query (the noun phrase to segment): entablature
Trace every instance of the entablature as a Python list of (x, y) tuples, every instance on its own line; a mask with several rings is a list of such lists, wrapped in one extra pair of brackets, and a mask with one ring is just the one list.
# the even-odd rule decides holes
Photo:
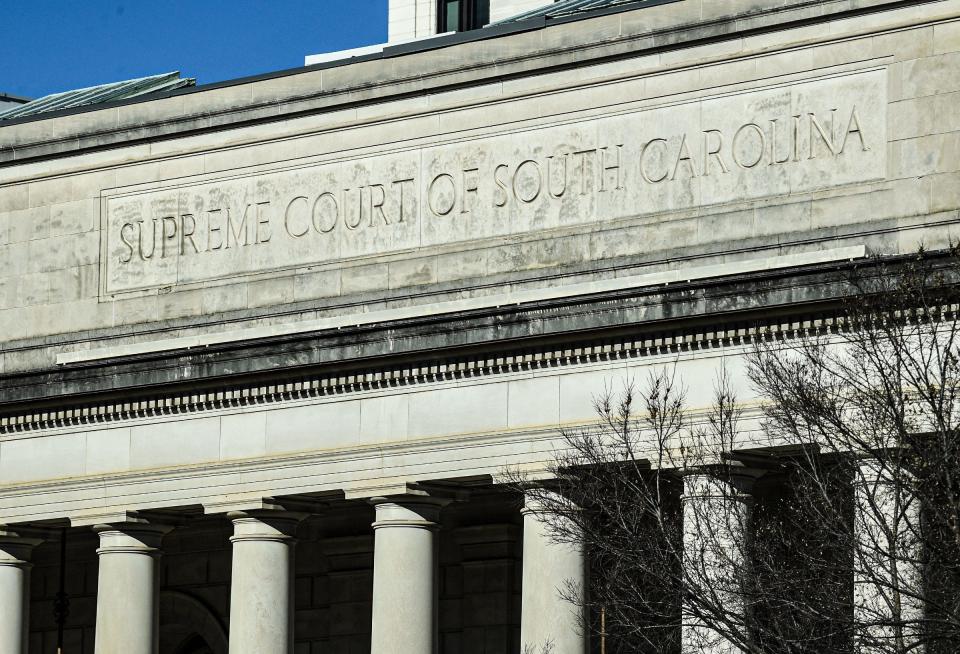
[[(459, 379), (479, 379), (501, 374), (748, 344), (757, 338), (787, 338), (812, 331), (827, 333), (841, 328), (844, 298), (853, 292), (853, 275), (868, 279), (874, 260), (861, 258), (691, 282), (687, 281), (584, 297), (549, 300), (329, 330), (217, 344), (179, 351), (151, 352), (61, 366), (56, 369), (0, 377), (0, 434), (223, 409), (336, 396), (379, 389), (402, 388)], [(910, 257), (884, 258), (886, 267)], [(946, 252), (933, 257), (945, 263)]]

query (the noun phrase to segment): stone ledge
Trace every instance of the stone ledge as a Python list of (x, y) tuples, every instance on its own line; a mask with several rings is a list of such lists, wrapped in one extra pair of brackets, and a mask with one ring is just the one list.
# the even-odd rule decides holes
[[(811, 329), (838, 329), (836, 302), (844, 293), (847, 264), (814, 266), (804, 271), (768, 272), (705, 288), (684, 284), (641, 297), (610, 294), (591, 303), (552, 307), (544, 303), (523, 312), (455, 319), (439, 329), (434, 318), (424, 324), (295, 341), (275, 341), (259, 345), (128, 362), (10, 378), (4, 383), (5, 408), (0, 410), (0, 433), (18, 433), (75, 425), (95, 424), (323, 397), (567, 366), (588, 362), (648, 357), (670, 352), (711, 349), (748, 342), (758, 330), (780, 337)], [(440, 337), (446, 344), (442, 350), (431, 347), (424, 339)], [(784, 312), (782, 307), (799, 303), (802, 308)], [(121, 401), (114, 394), (123, 388), (129, 392)], [(501, 346), (490, 348), (495, 333)], [(344, 368), (342, 361), (353, 359), (359, 361)]]
[(358, 314), (224, 332), (166, 339), (129, 345), (100, 348), (60, 354), (56, 360), (57, 365), (67, 365), (179, 350), (187, 350), (234, 342), (248, 341), (335, 329), (356, 328), (431, 315), (437, 317), (456, 313), (553, 300), (659, 286), (666, 286), (677, 282), (698, 280), (808, 265), (859, 259), (866, 256), (866, 248), (861, 245), (826, 250), (682, 269), (539, 289), (526, 290), (440, 303), (374, 311)]
[[(198, 87), (151, 99), (105, 105), (57, 116), (56, 111), (29, 121), (13, 121), (0, 129), (0, 166), (178, 136), (201, 131), (231, 128), (267, 121), (285, 120), (295, 116), (369, 104), (446, 89), (473, 86), (497, 79), (535, 75), (602, 60), (678, 48), (739, 35), (785, 28), (797, 23), (821, 22), (844, 17), (926, 3), (932, 0), (871, 0), (866, 2), (797, 0), (769, 8), (758, 2), (739, 13), (722, 14), (704, 19), (700, 11), (690, 13), (688, 1), (579, 20), (573, 32), (565, 22), (532, 32), (541, 43), (530, 43), (530, 26), (516, 28), (516, 33), (479, 35), (479, 40), (445, 37), (423, 47), (454, 47), (460, 51), (436, 57), (437, 50), (407, 53), (401, 48), (386, 51), (383, 59), (340, 62)], [(90, 129), (95, 120), (83, 119), (81, 131), (70, 126), (72, 114), (102, 111), (110, 117), (108, 129)], [(496, 51), (521, 52), (505, 58), (494, 56), (490, 46), (491, 38), (497, 41)], [(280, 87), (257, 101), (256, 85), (268, 87)], [(125, 118), (116, 123), (116, 107), (130, 108)], [(633, 14), (652, 19), (651, 11), (659, 11), (658, 21), (637, 20)], [(520, 47), (511, 48), (512, 40), (519, 41)]]

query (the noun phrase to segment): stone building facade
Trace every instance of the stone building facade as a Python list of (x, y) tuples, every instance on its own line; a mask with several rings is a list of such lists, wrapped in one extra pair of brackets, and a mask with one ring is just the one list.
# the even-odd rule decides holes
[[(706, 406), (718, 362), (738, 372), (744, 330), (759, 323), (786, 332), (834, 307), (830, 281), (868, 253), (899, 254), (957, 239), (960, 179), (960, 0), (684, 0), (613, 4), (559, 18), (522, 21), (384, 48), (382, 52), (292, 71), (0, 122), (0, 654), (76, 654), (427, 654), (513, 654), (550, 640), (556, 654), (590, 651), (557, 587), (583, 575), (583, 554), (552, 542), (518, 497), (500, 484), (507, 467), (540, 475), (559, 441), (558, 430), (594, 422), (592, 397), (609, 386), (675, 361), (695, 410)], [(757, 412), (744, 385), (746, 421)]]

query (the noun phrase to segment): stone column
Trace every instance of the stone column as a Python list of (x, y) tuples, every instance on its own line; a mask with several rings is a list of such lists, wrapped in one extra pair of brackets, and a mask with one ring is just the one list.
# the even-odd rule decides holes
[(375, 532), (374, 559), (372, 642), (371, 654), (434, 654), (437, 650), (437, 531), (440, 511), (447, 501), (428, 497), (413, 496), (400, 498), (374, 498), (376, 517), (373, 527)]
[(33, 549), (41, 541), (22, 537), (16, 533), (0, 528), (0, 652), (15, 654), (27, 654), (29, 627), (30, 558)]
[(294, 561), (295, 531), (303, 515), (279, 511), (263, 510), (229, 514), (234, 524), (232, 565), (229, 648), (230, 654), (292, 654), (294, 646)]
[[(523, 547), (521, 599), (521, 652), (529, 651), (537, 654), (548, 651), (552, 654), (585, 654), (588, 640), (583, 629), (583, 604), (586, 580), (586, 563), (582, 547), (576, 544), (553, 542), (548, 526), (542, 519), (537, 501), (528, 496), (523, 511)], [(568, 596), (572, 592), (578, 595), (579, 605)]]
[[(747, 537), (753, 502), (751, 492), (753, 484), (758, 475), (746, 469), (733, 472), (718, 470), (715, 475), (695, 468), (684, 475), (684, 494), (682, 498), (683, 520), (684, 572), (693, 594), (698, 594), (697, 588), (708, 589), (716, 602), (721, 605), (725, 614), (736, 616), (738, 611), (745, 624), (747, 607), (743, 600), (741, 571), (750, 563), (745, 557)], [(694, 608), (688, 604), (684, 607), (681, 645), (683, 654), (738, 654), (744, 650), (710, 627)]]
[(886, 469), (875, 460), (867, 459), (860, 462), (854, 481), (854, 525), (856, 540), (854, 562), (854, 606), (856, 626), (856, 652), (864, 654), (894, 650), (921, 653), (925, 650), (920, 644), (924, 609), (920, 599), (923, 595), (923, 581), (921, 565), (922, 546), (918, 535), (921, 527), (919, 502), (913, 496), (907, 472)]
[(102, 525), (95, 527), (100, 539), (96, 621), (95, 654), (156, 654), (158, 650), (159, 624), (159, 570), (158, 561), (162, 539), (171, 527), (140, 523), (125, 523), (114, 525)]

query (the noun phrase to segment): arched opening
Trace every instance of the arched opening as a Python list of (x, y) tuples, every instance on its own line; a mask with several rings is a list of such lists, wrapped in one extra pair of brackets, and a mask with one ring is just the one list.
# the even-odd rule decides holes
[(160, 595), (160, 654), (228, 654), (227, 632), (214, 613), (198, 598), (180, 591), (162, 591)]

